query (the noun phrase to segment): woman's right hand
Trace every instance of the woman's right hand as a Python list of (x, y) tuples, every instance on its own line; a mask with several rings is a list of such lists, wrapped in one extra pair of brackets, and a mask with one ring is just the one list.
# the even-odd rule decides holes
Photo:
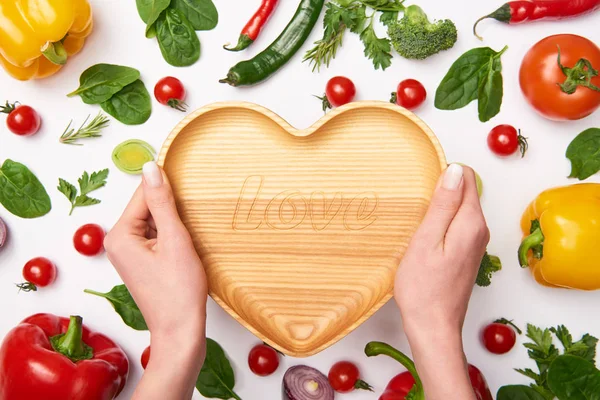
[(468, 377), (462, 342), (462, 329), (469, 302), (482, 258), (489, 240), (489, 233), (478, 196), (474, 170), (452, 163), (443, 174), (433, 196), (429, 209), (413, 238), (397, 272), (395, 287), (395, 297), (401, 312), (404, 326), (428, 400), (475, 399)]

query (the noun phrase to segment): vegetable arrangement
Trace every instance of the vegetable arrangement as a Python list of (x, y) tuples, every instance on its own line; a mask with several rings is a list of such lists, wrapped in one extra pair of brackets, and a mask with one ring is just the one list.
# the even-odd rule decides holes
[[(575, 342), (567, 328), (563, 325), (543, 330), (528, 323), (527, 328), (527, 337), (532, 341), (524, 345), (528, 350), (528, 355), (535, 363), (539, 371), (537, 372), (529, 368), (515, 370), (534, 381), (530, 386), (520, 385), (511, 385), (501, 387), (497, 395), (497, 400), (513, 400), (518, 399), (541, 400), (551, 400), (555, 398), (559, 400), (592, 399), (597, 395), (600, 382), (600, 372), (595, 368), (596, 347), (598, 339), (588, 334), (583, 335), (579, 341)], [(563, 353), (555, 346), (553, 335), (560, 342), (563, 348)]]
[(212, 30), (218, 25), (218, 11), (211, 0), (136, 0), (139, 16), (146, 25), (146, 38), (156, 37), (163, 57), (167, 63), (177, 67), (189, 66), (194, 64), (200, 58), (201, 46), (196, 31)]
[(67, 95), (71, 97), (78, 94), (86, 104), (99, 104), (103, 110), (119, 121), (127, 125), (141, 125), (149, 119), (152, 109), (150, 96), (145, 86), (141, 80), (139, 71), (133, 68), (109, 64), (96, 64), (83, 72), (80, 78), (80, 87)]

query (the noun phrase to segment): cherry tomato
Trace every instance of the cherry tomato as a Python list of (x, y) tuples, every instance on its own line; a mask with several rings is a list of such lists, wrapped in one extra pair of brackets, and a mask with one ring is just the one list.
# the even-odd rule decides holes
[(347, 393), (357, 389), (372, 390), (371, 386), (359, 379), (360, 374), (358, 368), (354, 363), (347, 361), (341, 361), (334, 364), (331, 368), (328, 375), (328, 379), (333, 389), (338, 392), (343, 393)]
[(0, 112), (7, 113), (8, 115), (6, 122), (8, 129), (14, 134), (22, 136), (29, 136), (37, 133), (41, 125), (41, 119), (39, 115), (32, 107), (25, 105), (19, 105), (18, 103), (10, 104), (7, 102), (5, 106), (0, 106)]
[(27, 262), (23, 268), (22, 274), (26, 282), (17, 285), (20, 289), (27, 292), (30, 291), (36, 291), (38, 287), (45, 287), (51, 284), (56, 280), (57, 272), (56, 266), (49, 259), (42, 257), (36, 257)]
[(141, 364), (144, 370), (146, 368), (150, 358), (151, 348), (149, 345), (143, 352), (141, 356)]
[(503, 124), (504, 125), (499, 125), (492, 129), (488, 135), (487, 142), (489, 147), (492, 152), (500, 156), (508, 156), (513, 154), (520, 148), (521, 156), (523, 157), (528, 148), (527, 139), (520, 134), (520, 132), (511, 125)]
[[(427, 95), (426, 90), (420, 82), (414, 79), (407, 79), (400, 82), (397, 88), (397, 91), (395, 95), (395, 103), (409, 110), (413, 110), (419, 107), (425, 100)], [(394, 94), (392, 94), (392, 98), (394, 101)]]
[(484, 345), (487, 350), (494, 354), (504, 354), (510, 351), (514, 346), (516, 342), (516, 334), (514, 329), (510, 326), (504, 323), (495, 322), (486, 326), (482, 334), (482, 340)]
[(181, 81), (174, 77), (169, 76), (158, 81), (154, 89), (154, 93), (156, 100), (160, 103), (171, 107), (180, 111), (186, 111), (186, 105), (184, 101), (186, 96), (186, 91)]
[(249, 367), (253, 373), (259, 376), (267, 376), (276, 371), (279, 365), (279, 354), (271, 347), (264, 344), (259, 344), (252, 348), (248, 356), (248, 361)]
[(102, 252), (104, 248), (103, 246), (103, 242), (105, 234), (103, 228), (95, 224), (86, 224), (79, 228), (74, 234), (73, 241), (75, 249), (81, 254), (87, 256), (94, 256)]
[(356, 89), (354, 83), (349, 79), (345, 77), (341, 76), (337, 76), (330, 79), (327, 84), (326, 87), (325, 95), (330, 105), (334, 107), (338, 107), (348, 103), (352, 101), (356, 94)]
[(596, 90), (590, 87), (581, 86), (571, 87), (574, 93), (568, 94), (568, 87), (560, 86), (566, 82), (567, 77), (559, 65), (558, 56), (560, 47), (560, 61), (563, 66), (570, 69), (578, 65), (579, 71), (572, 71), (582, 82), (590, 80), (588, 86), (592, 85), (600, 89), (600, 76), (594, 76), (588, 68), (584, 67), (583, 60), (587, 60), (595, 70), (600, 69), (600, 48), (590, 40), (580, 36), (569, 34), (561, 34), (547, 37), (534, 45), (525, 56), (520, 67), (520, 85), (523, 93), (528, 102), (544, 117), (554, 120), (574, 120), (583, 118), (595, 111), (600, 105), (600, 90)]

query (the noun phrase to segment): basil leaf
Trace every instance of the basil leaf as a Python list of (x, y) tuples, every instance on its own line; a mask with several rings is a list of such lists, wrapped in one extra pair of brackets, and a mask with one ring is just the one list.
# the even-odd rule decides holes
[(195, 30), (201, 31), (204, 30), (212, 30), (218, 25), (218, 12), (212, 0), (172, 0), (171, 7), (180, 11), (187, 19)]
[(83, 72), (80, 78), (80, 85), (78, 89), (67, 95), (70, 97), (80, 95), (85, 104), (100, 104), (108, 100), (115, 94), (128, 85), (139, 79), (140, 75), (139, 70), (132, 68), (123, 66), (108, 64), (96, 64)]
[(121, 122), (127, 125), (137, 125), (142, 124), (148, 120), (151, 114), (151, 98), (144, 84), (141, 80), (137, 80), (130, 84), (117, 93), (107, 101), (100, 104), (103, 110)]
[(568, 178), (576, 178), (580, 180), (584, 180), (600, 171), (600, 128), (590, 128), (580, 133), (569, 145), (566, 152), (566, 156), (571, 162), (571, 172)]
[(479, 118), (481, 122), (486, 122), (499, 113), (502, 102), (503, 94), (503, 78), (501, 73), (502, 67), (500, 59), (492, 56), (489, 64), (489, 69), (481, 76), (478, 91), (478, 108)]
[(136, 5), (140, 16), (143, 21), (147, 24), (146, 31), (146, 35), (148, 38), (148, 33), (151, 29), (151, 28), (159, 17), (161, 13), (169, 7), (171, 0), (136, 0)]
[(182, 13), (175, 9), (168, 9), (158, 20), (156, 24), (157, 38), (163, 57), (168, 63), (174, 66), (189, 66), (195, 63), (200, 57), (200, 43), (196, 33), (187, 19)]
[(23, 164), (7, 159), (0, 168), (0, 202), (8, 211), (17, 216), (23, 218), (35, 218), (40, 217), (48, 213), (51, 209), (51, 201), (44, 187), (35, 175)]
[(466, 106), (474, 100), (479, 98), (479, 120), (484, 121), (489, 120), (499, 112), (501, 104), (503, 90), (502, 86), (501, 65), (500, 57), (506, 51), (506, 47), (498, 53), (489, 47), (472, 49), (460, 56), (452, 65), (437, 89), (434, 103), (436, 108), (443, 110), (454, 110)]
[(499, 389), (496, 400), (546, 400), (543, 396), (530, 387), (522, 385), (511, 385), (507, 386), (504, 386)]
[(108, 293), (103, 293), (87, 289), (83, 292), (105, 298), (112, 304), (115, 310), (121, 317), (125, 324), (136, 330), (148, 330), (145, 320), (142, 314), (127, 288), (124, 284), (113, 287)]
[(590, 362), (576, 356), (567, 355), (563, 355), (556, 358), (552, 363), (549, 368), (547, 381), (550, 388), (559, 400), (600, 400), (600, 371)]
[(206, 338), (206, 357), (200, 373), (197, 379), (196, 386), (202, 396), (210, 398), (229, 399), (235, 399), (240, 400), (239, 396), (233, 391), (235, 383), (234, 373), (230, 363), (220, 345), (214, 339)]

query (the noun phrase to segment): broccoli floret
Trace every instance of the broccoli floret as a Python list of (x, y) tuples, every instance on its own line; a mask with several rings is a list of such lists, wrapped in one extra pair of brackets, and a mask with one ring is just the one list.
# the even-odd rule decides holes
[(388, 35), (395, 50), (402, 56), (409, 59), (424, 59), (441, 51), (449, 49), (453, 47), (457, 40), (457, 30), (455, 24), (450, 20), (446, 19), (431, 23), (427, 16), (421, 8), (415, 5), (410, 5), (406, 10), (402, 19), (392, 24), (388, 27)]
[(483, 257), (480, 266), (476, 281), (476, 284), (481, 287), (486, 287), (490, 285), (492, 276), (494, 272), (500, 271), (502, 267), (501, 260), (496, 256), (491, 256), (486, 252)]

